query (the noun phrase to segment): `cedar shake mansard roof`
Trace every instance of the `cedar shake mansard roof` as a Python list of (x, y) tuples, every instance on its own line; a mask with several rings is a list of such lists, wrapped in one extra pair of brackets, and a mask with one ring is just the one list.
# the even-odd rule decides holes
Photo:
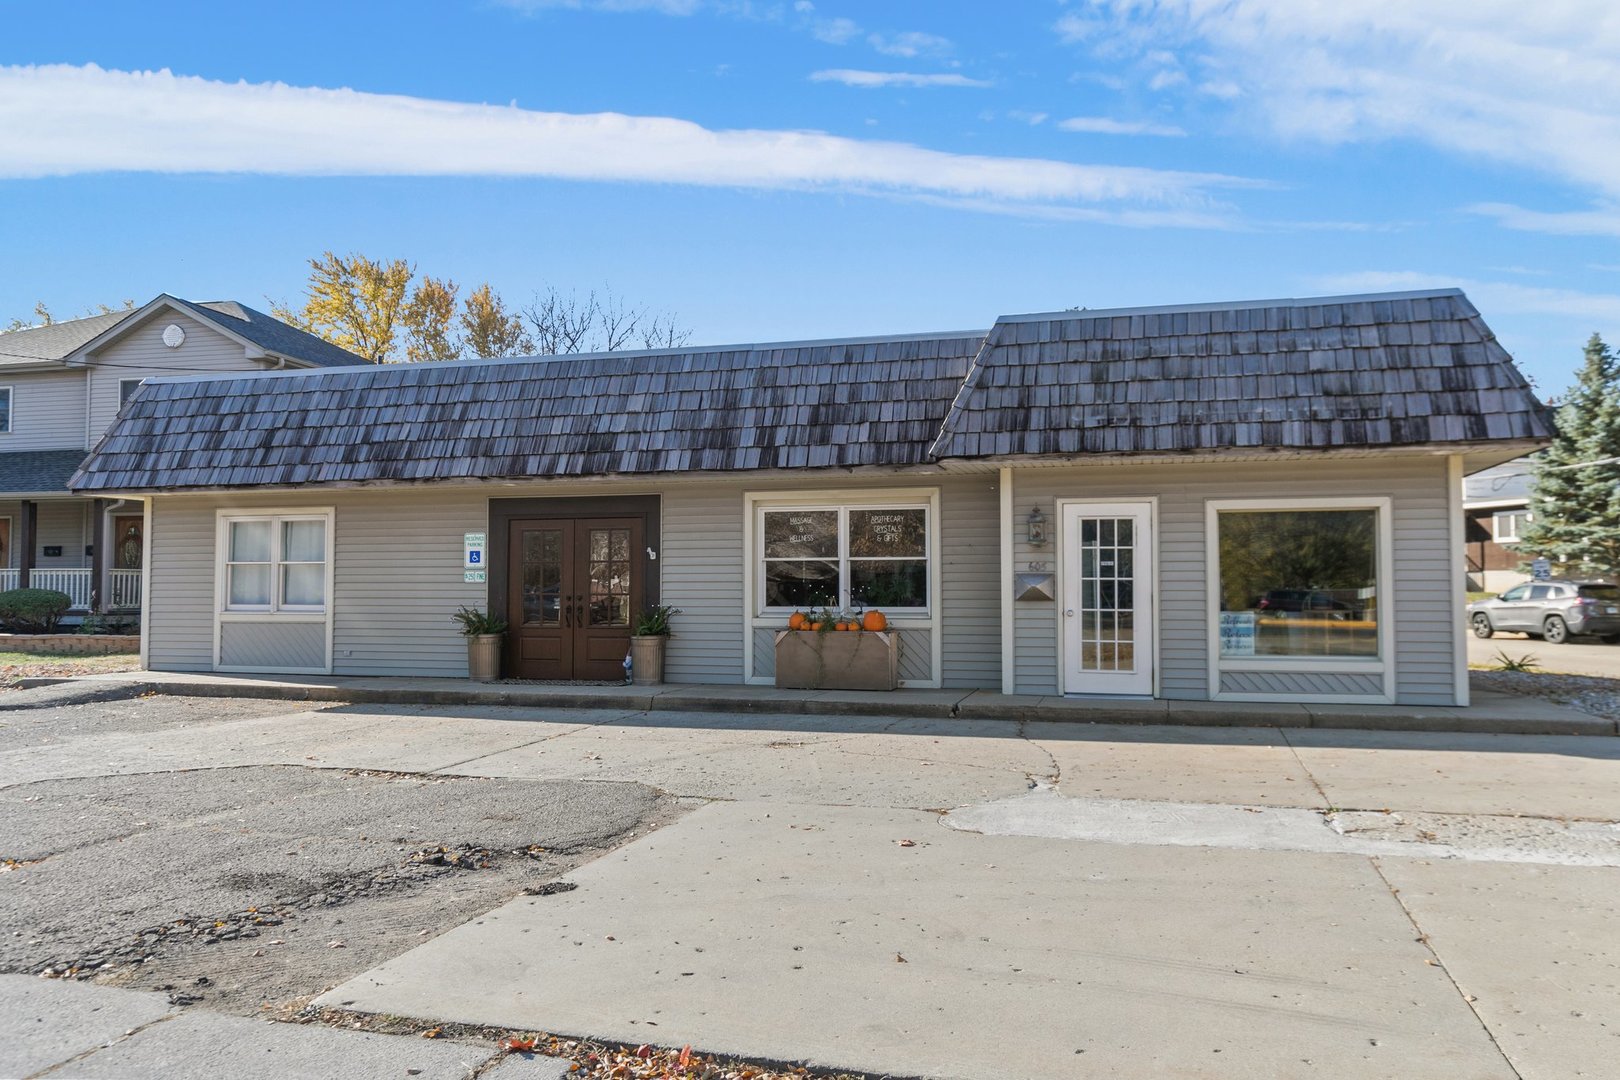
[(980, 332), (635, 353), (457, 362), (150, 380), (135, 394), (71, 484), (85, 492), (565, 477), (813, 468), (906, 467), (964, 458), (1075, 457), (1244, 450), (1400, 449), (1544, 443), (1552, 433), (1550, 417), (1461, 291), (1011, 316)]

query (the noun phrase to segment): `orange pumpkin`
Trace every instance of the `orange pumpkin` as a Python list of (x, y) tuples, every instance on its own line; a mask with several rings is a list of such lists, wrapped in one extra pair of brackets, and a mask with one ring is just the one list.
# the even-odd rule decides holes
[(810, 625), (809, 629), (813, 631), (821, 631), (825, 624), (822, 622), (816, 622)]
[(805, 629), (807, 625), (808, 620), (804, 613), (796, 611), (790, 615), (788, 622), (789, 629), (797, 631)]
[(846, 631), (848, 628), (848, 624), (844, 622), (839, 622), (834, 625), (834, 629), (837, 631)]
[(883, 612), (874, 609), (865, 612), (861, 625), (867, 631), (879, 632), (887, 630), (887, 619)]

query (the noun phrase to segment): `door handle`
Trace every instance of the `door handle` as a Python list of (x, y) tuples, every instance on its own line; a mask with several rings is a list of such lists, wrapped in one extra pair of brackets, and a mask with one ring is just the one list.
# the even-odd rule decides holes
[(570, 601), (572, 597), (564, 596), (560, 596), (560, 614), (562, 625), (566, 627), (572, 626), (572, 611)]
[(1074, 617), (1074, 609), (1066, 609), (1064, 613), (1065, 617), (1072, 618)]

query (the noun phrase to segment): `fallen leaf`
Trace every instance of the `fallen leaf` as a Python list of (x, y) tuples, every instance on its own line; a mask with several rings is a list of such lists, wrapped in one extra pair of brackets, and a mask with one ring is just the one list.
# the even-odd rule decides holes
[(897, 842), (899, 847), (906, 848), (915, 847), (916, 845), (915, 841), (908, 839), (903, 839)]
[(346, 946), (344, 942), (337, 940), (333, 940), (328, 943), (328, 949), (336, 949), (345, 948)]
[(525, 1038), (509, 1037), (501, 1042), (501, 1048), (509, 1052), (517, 1052), (528, 1053), (535, 1051), (535, 1040), (531, 1038)]
[(895, 961), (898, 963), (906, 963), (910, 962), (905, 959), (902, 954), (896, 952)]
[(422, 1038), (433, 1039), (440, 1037), (442, 1033), (442, 1027), (434, 1027), (423, 1031), (419, 1034)]

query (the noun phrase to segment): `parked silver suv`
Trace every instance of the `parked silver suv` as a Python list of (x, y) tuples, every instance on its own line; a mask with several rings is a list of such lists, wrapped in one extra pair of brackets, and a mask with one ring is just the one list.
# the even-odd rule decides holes
[(1554, 644), (1564, 643), (1573, 635), (1599, 635), (1605, 643), (1620, 643), (1620, 585), (1598, 581), (1555, 580), (1530, 582), (1516, 587), (1496, 597), (1473, 602), (1468, 607), (1470, 625), (1476, 637), (1489, 638), (1496, 632), (1522, 632)]

